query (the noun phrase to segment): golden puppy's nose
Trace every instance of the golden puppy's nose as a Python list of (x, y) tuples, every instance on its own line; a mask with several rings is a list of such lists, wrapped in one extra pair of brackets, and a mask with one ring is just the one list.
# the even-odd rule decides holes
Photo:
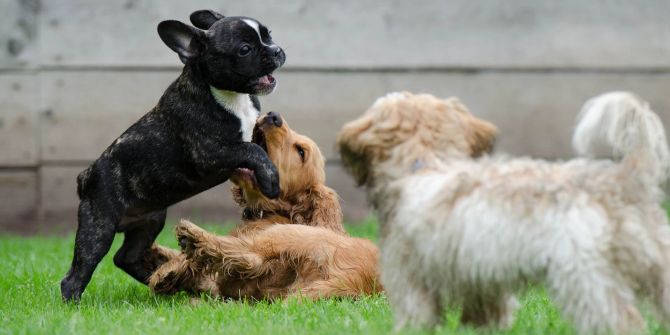
[(262, 123), (264, 124), (273, 125), (277, 127), (281, 127), (283, 123), (282, 117), (277, 113), (273, 111), (271, 111), (263, 118)]

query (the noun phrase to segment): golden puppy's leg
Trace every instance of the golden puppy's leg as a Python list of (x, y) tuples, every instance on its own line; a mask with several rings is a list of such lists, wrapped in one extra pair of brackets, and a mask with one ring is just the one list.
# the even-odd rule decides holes
[(180, 224), (176, 227), (176, 235), (187, 257), (200, 267), (208, 269), (208, 271), (221, 272), (227, 276), (231, 271), (237, 273), (250, 277), (254, 277), (258, 276), (263, 263), (263, 258), (254, 251), (249, 243), (241, 238), (229, 236), (219, 236), (209, 233), (192, 223), (182, 219)]
[(190, 266), (189, 262), (183, 254), (180, 254), (169, 261), (161, 265), (149, 278), (149, 286), (154, 292), (162, 294), (172, 294), (184, 290), (194, 292), (195, 290), (195, 279), (198, 275)]
[(327, 266), (333, 260), (336, 249), (344, 243), (347, 243), (347, 237), (325, 228), (310, 227), (302, 225), (287, 225), (277, 224), (261, 231), (251, 237), (244, 239), (249, 241), (252, 248), (266, 259), (279, 257), (280, 255), (294, 260), (305, 259), (309, 260), (319, 267)]
[(163, 264), (164, 264), (179, 256), (181, 252), (169, 248), (158, 245), (154, 243), (150, 249), (146, 251), (143, 260), (143, 266), (151, 272), (153, 272)]

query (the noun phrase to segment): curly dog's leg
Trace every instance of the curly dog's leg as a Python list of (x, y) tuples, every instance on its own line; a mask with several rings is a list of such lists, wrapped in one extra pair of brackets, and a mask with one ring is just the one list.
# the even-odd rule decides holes
[(515, 297), (505, 292), (495, 290), (487, 294), (482, 292), (472, 292), (462, 293), (465, 297), (461, 318), (461, 323), (472, 325), (478, 327), (486, 327), (488, 326), (505, 329), (511, 327), (514, 321), (514, 312), (518, 309), (519, 304)]
[(635, 305), (635, 299), (634, 290), (624, 281), (617, 278), (616, 270), (600, 263), (601, 258), (595, 259), (590, 262), (573, 257), (570, 264), (553, 263), (552, 274), (548, 279), (547, 286), (552, 297), (564, 316), (572, 320), (579, 334), (638, 334), (645, 333), (646, 329), (644, 320)]

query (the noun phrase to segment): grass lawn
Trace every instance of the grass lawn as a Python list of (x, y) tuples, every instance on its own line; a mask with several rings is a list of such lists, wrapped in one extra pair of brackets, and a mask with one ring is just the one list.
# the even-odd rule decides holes
[[(79, 306), (65, 304), (60, 300), (59, 281), (67, 270), (71, 258), (73, 239), (71, 235), (66, 237), (24, 237), (0, 236), (0, 334), (196, 334), (201, 333), (244, 334), (386, 334), (392, 329), (392, 317), (387, 301), (383, 295), (354, 300), (325, 300), (316, 302), (254, 303), (217, 301), (206, 297), (195, 305), (186, 294), (168, 297), (154, 295), (143, 285), (136, 282), (112, 264), (112, 254), (120, 245), (123, 236), (118, 236), (110, 253), (98, 267)], [(517, 320), (512, 329), (500, 334), (572, 334), (573, 330), (560, 316), (541, 289), (532, 289), (521, 297), (523, 308), (517, 314)], [(474, 334), (499, 332), (476, 330), (458, 324), (459, 310), (448, 312), (445, 325), (437, 330), (436, 334)], [(351, 234), (376, 239), (377, 225), (371, 220), (362, 224), (347, 227)], [(176, 248), (171, 228), (167, 227), (159, 238), (159, 243)], [(657, 334), (663, 333), (651, 318), (649, 324), (650, 333)], [(205, 227), (223, 234), (227, 229), (215, 225)]]

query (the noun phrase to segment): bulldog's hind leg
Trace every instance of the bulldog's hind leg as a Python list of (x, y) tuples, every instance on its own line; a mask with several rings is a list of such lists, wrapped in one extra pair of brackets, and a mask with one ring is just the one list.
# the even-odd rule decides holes
[(147, 253), (151, 252), (153, 243), (165, 224), (166, 210), (162, 210), (149, 213), (129, 223), (127, 227), (123, 228), (125, 234), (124, 241), (121, 247), (114, 256), (114, 261), (115, 265), (123, 270), (137, 280), (147, 285), (149, 276), (156, 268), (147, 268), (147, 265), (156, 265), (145, 263)]
[(61, 293), (64, 300), (69, 301), (79, 301), (84, 290), (89, 282), (96, 267), (109, 250), (114, 238), (117, 225), (120, 219), (120, 207), (116, 210), (117, 206), (107, 203), (103, 204), (89, 199), (85, 199), (80, 202), (78, 213), (78, 227), (76, 232), (74, 253), (71, 268), (61, 282)]

